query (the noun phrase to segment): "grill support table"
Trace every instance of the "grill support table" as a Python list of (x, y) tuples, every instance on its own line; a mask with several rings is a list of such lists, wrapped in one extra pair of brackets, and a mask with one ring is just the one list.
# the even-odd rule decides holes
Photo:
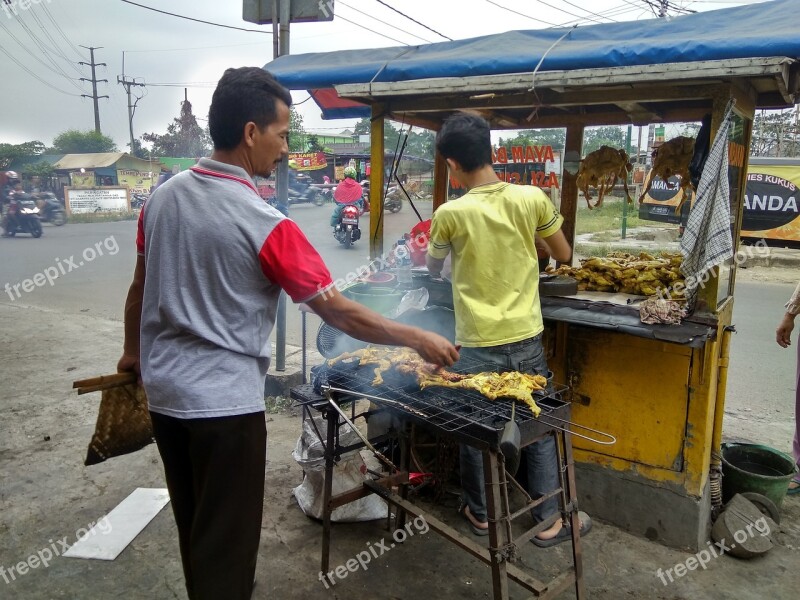
[[(559, 487), (546, 496), (528, 503), (512, 514), (509, 499), (509, 485), (519, 485), (507, 477), (503, 456), (498, 448), (476, 442), (474, 446), (483, 451), (489, 535), (489, 548), (482, 546), (408, 500), (411, 454), (409, 446), (410, 423), (406, 422), (400, 435), (401, 453), (399, 473), (364, 482), (362, 486), (336, 496), (332, 495), (333, 471), (336, 461), (345, 453), (364, 447), (363, 443), (342, 447), (338, 442), (338, 432), (342, 422), (340, 416), (326, 398), (315, 393), (309, 384), (292, 388), (290, 396), (302, 406), (304, 419), (312, 417), (312, 410), (320, 412), (326, 422), (325, 461), (325, 477), (323, 495), (323, 527), (321, 571), (326, 574), (330, 571), (331, 515), (336, 508), (374, 493), (396, 508), (395, 530), (404, 529), (407, 515), (424, 518), (430, 528), (491, 568), (494, 600), (509, 600), (509, 579), (530, 591), (536, 598), (547, 599), (554, 598), (573, 584), (578, 600), (587, 598), (583, 578), (580, 526), (570, 432), (555, 428), (543, 435), (552, 435), (556, 444), (559, 469)], [(542, 582), (515, 565), (518, 544), (525, 543), (538, 533), (547, 529), (563, 517), (570, 524), (573, 562), (572, 566), (550, 581)], [(535, 506), (554, 496), (558, 497), (560, 511), (516, 537), (512, 533), (512, 522), (519, 517), (524, 516)], [(365, 418), (385, 409), (356, 414), (354, 402), (350, 419)], [(339, 396), (334, 398), (337, 403), (344, 399), (358, 399), (358, 392), (348, 397)], [(448, 436), (449, 432), (433, 429), (442, 436)], [(544, 437), (526, 440), (526, 446)], [(390, 436), (382, 436), (373, 441), (378, 443)], [(399, 493), (392, 490), (399, 486)]]

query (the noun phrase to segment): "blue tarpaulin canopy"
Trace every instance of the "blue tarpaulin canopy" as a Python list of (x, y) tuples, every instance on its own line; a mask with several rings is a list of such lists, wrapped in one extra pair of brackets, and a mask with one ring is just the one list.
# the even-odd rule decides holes
[[(533, 72), (544, 56), (539, 72), (562, 71), (769, 57), (800, 58), (800, 29), (798, 22), (799, 0), (774, 0), (769, 2), (675, 17), (599, 24), (578, 27), (515, 31), (463, 40), (423, 45), (288, 55), (268, 63), (264, 68), (273, 73), (283, 85), (290, 89), (318, 90), (345, 84), (396, 82), (445, 77), (452, 78)], [(363, 116), (369, 109), (327, 102), (334, 111), (327, 116)]]

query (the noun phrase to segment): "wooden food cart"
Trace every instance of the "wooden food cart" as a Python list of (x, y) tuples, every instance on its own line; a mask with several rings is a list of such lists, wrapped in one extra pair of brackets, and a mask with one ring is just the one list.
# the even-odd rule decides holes
[[(586, 126), (690, 122), (712, 115), (712, 141), (731, 99), (736, 100), (729, 138), (728, 170), (734, 247), (738, 247), (748, 152), (754, 114), (758, 108), (786, 108), (795, 104), (800, 86), (800, 37), (792, 24), (793, 0), (777, 1), (674, 18), (595, 25), (580, 28), (521, 31), (423, 46), (285, 56), (265, 66), (289, 89), (333, 89), (339, 94), (314, 94), (353, 111), (350, 116), (372, 115), (371, 214), (380, 214), (384, 167), (384, 118), (435, 131), (452, 112), (467, 109), (479, 112), (497, 129), (566, 128), (566, 141), (560, 199), (566, 237), (574, 244), (578, 197), (576, 178)], [(543, 299), (548, 362), (556, 377), (574, 390), (573, 419), (583, 425), (615, 434), (619, 442), (605, 447), (580, 439), (574, 440), (580, 507), (594, 516), (663, 544), (696, 550), (705, 545), (710, 527), (712, 498), (719, 493), (719, 458), (737, 261), (731, 260), (713, 270), (700, 291), (695, 313), (680, 326), (646, 325), (625, 311), (607, 310), (586, 301)], [(434, 208), (447, 200), (448, 184), (446, 165), (438, 156), (434, 168)], [(370, 235), (372, 256), (384, 253), (382, 219), (372, 219)]]

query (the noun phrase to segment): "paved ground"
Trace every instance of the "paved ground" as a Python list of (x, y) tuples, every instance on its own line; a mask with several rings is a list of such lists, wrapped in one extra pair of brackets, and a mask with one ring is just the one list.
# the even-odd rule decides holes
[[(90, 468), (82, 463), (95, 421), (98, 395), (77, 397), (70, 388), (73, 380), (113, 371), (123, 333), (118, 315), (101, 313), (107, 297), (123, 297), (131, 259), (107, 249), (103, 259), (97, 258), (51, 287), (37, 288), (22, 300), (0, 302), (0, 345), (4, 350), (0, 396), (3, 417), (0, 441), (0, 568), (0, 598), (104, 600), (116, 596), (134, 599), (185, 598), (174, 524), (167, 507), (113, 563), (61, 558), (11, 579), (8, 569), (64, 539), (72, 544), (79, 529), (103, 516), (137, 487), (163, 487), (163, 477), (155, 446)], [(432, 532), (418, 534), (327, 590), (318, 580), (319, 524), (303, 516), (290, 492), (303, 475), (290, 456), (299, 433), (299, 416), (289, 411), (270, 415), (267, 489), (256, 598), (335, 598), (353, 600), (432, 598), (482, 599), (491, 597), (487, 568), (463, 555)], [(689, 559), (688, 553), (665, 548), (599, 522), (585, 542), (586, 581), (591, 598), (605, 600), (652, 598), (664, 600), (751, 598), (793, 598), (796, 594), (795, 578), (800, 561), (800, 498), (786, 499), (778, 547), (762, 559), (743, 561), (725, 556), (710, 561), (706, 570), (694, 570), (664, 586), (657, 574)], [(740, 332), (734, 340), (725, 424), (727, 437), (741, 437), (789, 449), (794, 356), (771, 341), (781, 305), (800, 275), (800, 270), (758, 267), (742, 272), (735, 321)], [(47, 229), (44, 241), (58, 239), (58, 248), (19, 241), (12, 254), (4, 240), (1, 251), (14, 259), (0, 263), (0, 284), (15, 282), (105, 239), (129, 223)], [(393, 543), (382, 522), (335, 526), (332, 565), (343, 564), (368, 546)], [(544, 551), (530, 545), (522, 550), (522, 561), (544, 579), (554, 575), (569, 559), (568, 546)], [(430, 507), (433, 512), (467, 533), (451, 502)], [(19, 273), (18, 264), (38, 252), (40, 268)], [(43, 293), (57, 294), (56, 307), (47, 307)], [(92, 267), (107, 264), (110, 280)], [(518, 588), (513, 588), (512, 598), (524, 598)]]

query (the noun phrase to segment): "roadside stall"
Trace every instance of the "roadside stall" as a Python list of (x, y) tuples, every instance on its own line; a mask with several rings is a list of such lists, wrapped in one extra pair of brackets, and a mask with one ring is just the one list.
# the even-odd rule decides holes
[[(559, 127), (567, 129), (559, 201), (567, 239), (574, 244), (583, 130), (589, 126), (697, 122), (710, 114), (712, 143), (719, 131), (726, 137), (717, 145), (727, 157), (713, 181), (727, 181), (733, 250), (738, 247), (752, 123), (756, 109), (791, 107), (800, 91), (800, 39), (789, 17), (796, 5), (792, 0), (777, 1), (668, 19), (594, 25), (580, 28), (516, 31), (479, 38), (419, 46), (284, 56), (264, 66), (290, 89), (334, 89), (339, 97), (364, 105), (351, 116), (372, 115), (372, 165), (383, 164), (384, 118), (434, 130), (455, 110), (478, 111), (497, 130)], [(677, 325), (642, 323), (639, 311), (607, 299), (576, 296), (542, 298), (548, 361), (556, 379), (573, 390), (572, 420), (586, 427), (615, 434), (617, 444), (603, 445), (580, 437), (573, 440), (580, 507), (598, 518), (662, 544), (695, 550), (707, 544), (713, 504), (720, 503), (720, 449), (737, 263), (733, 256), (703, 275), (691, 313)], [(445, 162), (437, 159), (434, 170), (434, 208), (448, 200), (448, 180)], [(372, 168), (370, 205), (374, 215), (381, 213), (385, 168)], [(372, 258), (385, 254), (382, 219), (372, 219), (370, 237)]]

